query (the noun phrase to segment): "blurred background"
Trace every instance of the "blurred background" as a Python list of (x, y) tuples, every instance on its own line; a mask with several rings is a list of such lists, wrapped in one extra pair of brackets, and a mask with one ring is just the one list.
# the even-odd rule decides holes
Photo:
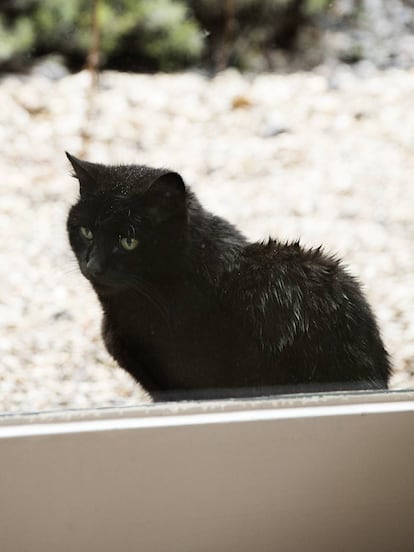
[(414, 387), (414, 52), (414, 0), (71, 0), (0, 0), (0, 412), (133, 404), (149, 400), (139, 387), (108, 356), (99, 337), (100, 310), (89, 284), (81, 277), (67, 242), (65, 227), (67, 212), (78, 192), (63, 151), (92, 160), (167, 166), (180, 172), (208, 208), (232, 221), (252, 239), (298, 239), (307, 245), (321, 245), (340, 256), (360, 280), (374, 309), (394, 364), (393, 389)]
[(99, 64), (101, 68), (129, 71), (173, 71), (198, 68), (213, 71), (221, 70), (230, 65), (244, 71), (288, 71), (312, 68), (320, 64), (341, 62), (353, 65), (367, 62), (381, 68), (392, 67), (411, 68), (414, 54), (414, 27), (413, 0), (139, 0), (73, 0), (67, 3), (56, 0), (2, 0), (0, 4), (0, 67), (3, 72), (28, 72), (58, 77), (65, 73), (81, 70), (90, 51), (95, 16), (100, 33)]

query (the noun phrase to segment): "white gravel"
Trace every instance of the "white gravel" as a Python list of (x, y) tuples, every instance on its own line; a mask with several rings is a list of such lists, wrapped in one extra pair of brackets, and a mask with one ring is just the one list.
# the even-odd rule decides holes
[[(91, 288), (78, 271), (64, 232), (67, 210), (77, 193), (76, 181), (72, 179), (63, 150), (107, 163), (128, 162), (170, 167), (181, 172), (209, 208), (240, 226), (252, 239), (300, 237), (306, 245), (325, 244), (327, 249), (340, 255), (364, 283), (367, 294), (375, 310), (395, 367), (393, 388), (414, 387), (414, 182), (414, 70), (372, 71), (365, 76), (340, 66), (332, 72), (324, 67), (315, 72), (247, 77), (229, 69), (212, 80), (196, 73), (154, 76), (103, 73), (90, 124), (84, 125), (88, 109), (89, 74), (83, 72), (54, 82), (35, 76), (27, 78), (7, 77), (0, 80), (0, 164), (1, 176), (0, 223), (0, 411), (28, 411), (59, 408), (130, 404), (148, 400), (136, 384), (110, 360), (99, 337), (100, 311)], [(82, 144), (82, 134), (89, 136), (88, 144)]]

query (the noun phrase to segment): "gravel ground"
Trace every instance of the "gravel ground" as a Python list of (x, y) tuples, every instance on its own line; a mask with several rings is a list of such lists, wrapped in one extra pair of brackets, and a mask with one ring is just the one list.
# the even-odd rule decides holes
[(69, 205), (77, 195), (77, 183), (71, 176), (63, 150), (104, 162), (131, 162), (170, 167), (181, 172), (207, 207), (235, 223), (253, 239), (275, 237), (291, 239), (300, 237), (305, 245), (324, 244), (329, 251), (339, 254), (362, 281), (377, 316), (395, 367), (392, 388), (414, 387), (414, 257), (412, 249), (414, 233), (414, 70), (352, 71), (343, 66), (331, 70), (323, 67), (313, 72), (247, 77), (229, 69), (211, 80), (196, 73), (169, 75), (132, 75), (109, 72), (102, 75), (92, 111), (88, 106), (89, 76), (85, 71), (53, 82), (39, 76), (3, 78), (0, 82), (0, 159), (1, 181), (0, 220), (1, 249), (0, 254), (0, 411), (27, 411), (58, 408), (131, 404), (149, 400), (136, 384), (110, 360), (99, 337), (100, 311), (91, 288), (78, 271), (65, 236), (65, 220)]

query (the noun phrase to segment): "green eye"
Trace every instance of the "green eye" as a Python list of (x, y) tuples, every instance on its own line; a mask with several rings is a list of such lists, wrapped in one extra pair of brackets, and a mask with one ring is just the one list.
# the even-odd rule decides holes
[(138, 240), (134, 238), (126, 237), (120, 237), (120, 243), (123, 249), (127, 251), (131, 251), (135, 249), (138, 245)]
[(93, 238), (93, 234), (91, 230), (89, 228), (85, 227), (81, 226), (83, 227), (80, 227), (80, 233), (84, 238), (88, 240), (92, 240)]

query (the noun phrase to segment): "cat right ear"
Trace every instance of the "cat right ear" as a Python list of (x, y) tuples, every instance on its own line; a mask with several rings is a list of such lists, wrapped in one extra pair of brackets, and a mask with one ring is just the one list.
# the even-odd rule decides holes
[(65, 153), (72, 166), (74, 170), (74, 177), (78, 179), (80, 184), (80, 194), (89, 193), (96, 189), (97, 185), (95, 174), (95, 164), (87, 161), (81, 160), (72, 155), (65, 151)]

